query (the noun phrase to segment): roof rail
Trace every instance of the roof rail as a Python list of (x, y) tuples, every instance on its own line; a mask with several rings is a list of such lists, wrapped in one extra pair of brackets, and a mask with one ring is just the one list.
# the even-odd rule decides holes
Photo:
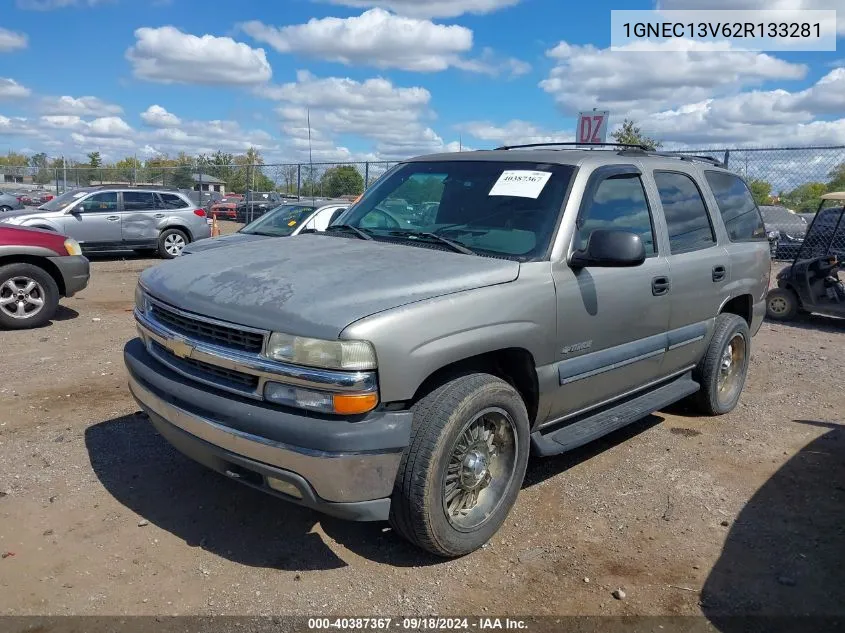
[(546, 147), (564, 147), (578, 149), (585, 149), (593, 146), (637, 149), (648, 151), (647, 147), (637, 144), (615, 143), (592, 143), (562, 142), (549, 142), (547, 143), (537, 143), (513, 145), (507, 146), (507, 145), (495, 148), (496, 151), (503, 150), (531, 148)]
[(102, 184), (89, 186), (93, 189), (146, 189), (168, 191), (174, 191), (178, 192), (182, 190), (175, 187), (162, 185), (146, 184), (111, 183), (113, 184)]
[(676, 158), (684, 161), (693, 162), (704, 162), (718, 167), (727, 168), (723, 161), (707, 155), (695, 155), (683, 154), (676, 152), (663, 152), (651, 150), (638, 151), (636, 148), (632, 150), (623, 150), (618, 153), (621, 155), (630, 155), (630, 154), (662, 157), (671, 158)]

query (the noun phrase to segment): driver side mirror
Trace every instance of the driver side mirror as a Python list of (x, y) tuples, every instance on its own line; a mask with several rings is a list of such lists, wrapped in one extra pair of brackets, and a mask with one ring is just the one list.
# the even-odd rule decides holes
[(596, 229), (591, 234), (585, 248), (574, 252), (570, 258), (569, 263), (571, 268), (596, 267), (632, 267), (641, 265), (645, 261), (646, 255), (645, 248), (639, 235), (628, 231), (607, 229)]

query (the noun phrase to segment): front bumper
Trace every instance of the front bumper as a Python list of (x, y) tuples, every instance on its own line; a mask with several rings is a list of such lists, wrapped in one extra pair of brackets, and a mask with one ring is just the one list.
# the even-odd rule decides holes
[(90, 279), (90, 269), (89, 260), (81, 255), (76, 256), (64, 256), (49, 258), (59, 270), (63, 278), (65, 291), (63, 296), (70, 297), (87, 287)]
[[(385, 520), (389, 514), (390, 499), (402, 452), (410, 437), (411, 414), (407, 412), (376, 412), (359, 421), (323, 417), (289, 410), (207, 388), (172, 371), (153, 358), (137, 338), (125, 345), (124, 358), (128, 370), (130, 390), (161, 434), (181, 452), (215, 470), (264, 491), (332, 515), (355, 520)], [(274, 479), (294, 485), (299, 496), (284, 494), (270, 487)]]

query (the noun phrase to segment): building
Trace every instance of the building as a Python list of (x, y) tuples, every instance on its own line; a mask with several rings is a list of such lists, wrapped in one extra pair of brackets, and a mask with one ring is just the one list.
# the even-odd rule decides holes
[(225, 193), (226, 182), (207, 174), (200, 174), (194, 173), (192, 177), (195, 183), (194, 188), (193, 186), (194, 191), (214, 192)]

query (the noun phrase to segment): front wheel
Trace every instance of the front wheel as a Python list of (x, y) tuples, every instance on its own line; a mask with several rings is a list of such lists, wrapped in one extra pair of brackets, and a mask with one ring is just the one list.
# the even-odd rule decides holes
[(23, 263), (15, 263), (0, 267), (0, 326), (10, 329), (24, 329), (42, 326), (54, 315), (59, 301), (59, 292), (56, 282), (49, 273), (35, 265)]
[(799, 304), (797, 296), (791, 289), (785, 288), (776, 288), (768, 291), (766, 302), (766, 314), (769, 319), (780, 321), (788, 321), (793, 319), (797, 316), (799, 309)]
[(456, 557), (472, 552), (486, 543), (501, 526), (513, 505), (523, 482), (529, 453), (529, 420), (522, 397), (510, 384), (492, 375), (477, 373), (457, 377), (436, 389), (416, 403), (410, 444), (403, 454), (392, 497), (390, 521), (399, 534), (423, 549), (442, 557)]
[(158, 252), (161, 257), (165, 259), (172, 259), (181, 255), (182, 251), (189, 241), (187, 235), (182, 231), (178, 229), (167, 229), (161, 233), (159, 239)]
[(10, 207), (6, 205), (2, 205), (1, 207), (0, 205), (0, 213), (3, 213), (8, 212), (12, 210), (11, 207)]

